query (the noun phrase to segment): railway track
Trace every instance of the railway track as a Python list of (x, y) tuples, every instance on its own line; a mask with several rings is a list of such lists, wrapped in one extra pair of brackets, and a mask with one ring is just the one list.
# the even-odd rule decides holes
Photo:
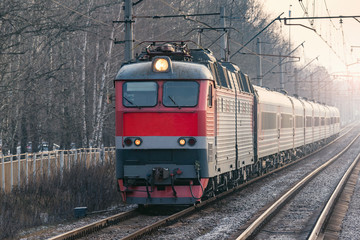
[[(321, 211), (315, 211), (306, 205), (311, 203), (303, 202), (302, 205), (293, 203), (303, 189), (317, 176), (328, 168), (348, 150), (360, 136), (359, 133), (351, 142), (347, 147), (316, 169), (306, 176), (271, 205), (263, 209), (262, 213), (258, 214), (258, 217), (252, 219), (241, 231), (242, 233), (236, 238), (237, 240), (250, 239), (258, 237), (262, 239), (278, 234), (279, 238), (283, 237), (285, 235), (290, 238), (311, 239), (317, 239), (324, 236), (323, 230), (325, 226), (329, 226), (326, 230), (327, 237), (334, 232), (334, 224), (327, 224), (329, 218), (333, 212), (334, 206), (351, 173), (359, 161), (359, 154), (355, 159), (340, 181), (333, 193), (324, 206)], [(312, 215), (309, 219), (305, 226), (294, 226), (299, 224), (300, 220), (295, 218), (303, 218), (300, 214), (296, 217), (292, 217), (294, 222), (288, 225), (283, 221), (289, 221), (288, 216), (285, 214), (292, 211), (301, 211), (303, 215)], [(331, 222), (338, 222), (338, 218), (335, 217)], [(318, 207), (322, 206), (321, 201)], [(296, 204), (296, 210), (293, 209)]]
[[(131, 229), (130, 233), (123, 237), (117, 236), (121, 239), (135, 239), (148, 234), (161, 227), (167, 226), (172, 224), (180, 219), (192, 214), (212, 204), (221, 200), (234, 192), (244, 188), (251, 184), (292, 165), (302, 160), (301, 158), (284, 166), (261, 176), (253, 179), (241, 185), (215, 196), (196, 205), (185, 209), (168, 216), (154, 218), (148, 222), (153, 222), (146, 226), (134, 229), (134, 226), (129, 227), (129, 223), (124, 223), (131, 218), (135, 217), (139, 220), (132, 220), (132, 222), (141, 222), (141, 219), (145, 217), (136, 209), (124, 213), (118, 214), (94, 223), (51, 238), (52, 240), (63, 239), (76, 239), (81, 238), (95, 232), (99, 231), (112, 225), (116, 225), (116, 228), (123, 229)], [(350, 127), (346, 132), (332, 142), (304, 158), (309, 157), (332, 143), (333, 143), (348, 133), (351, 129)], [(123, 224), (128, 226), (124, 228), (118, 224)], [(125, 234), (123, 230), (121, 234)], [(91, 234), (89, 237), (91, 240)]]
[[(161, 219), (157, 221), (153, 221), (153, 223), (145, 227), (134, 230), (132, 225), (133, 232), (124, 237), (120, 237), (121, 240), (125, 240), (136, 239), (140, 237), (148, 234), (157, 229), (171, 224), (175, 222), (184, 217), (194, 213), (199, 210), (213, 203), (222, 199), (228, 195), (239, 189), (244, 187), (258, 180), (259, 179), (254, 179), (236, 188), (231, 189), (216, 196), (210, 199), (204, 201), (198, 204), (177, 212), (169, 216), (164, 217), (160, 217)], [(132, 220), (132, 222), (141, 222), (146, 215), (142, 214), (139, 209), (133, 209), (133, 210), (115, 215), (104, 219), (73, 230), (53, 237), (48, 240), (52, 240), (78, 239), (93, 233), (99, 231), (112, 225), (116, 225), (116, 227), (121, 229), (120, 225), (131, 218), (136, 218), (136, 220)], [(129, 225), (129, 222), (124, 224)]]
[(322, 212), (315, 225), (309, 238), (310, 239), (338, 239), (341, 229), (341, 223), (344, 218), (348, 208), (352, 194), (354, 193), (355, 186), (360, 173), (360, 153), (359, 153), (353, 163), (343, 177), (337, 186), (334, 192)]
[(137, 210), (138, 209), (132, 209), (132, 210), (122, 213), (117, 214), (104, 219), (98, 221), (87, 225), (70, 231), (53, 237), (49, 238), (49, 240), (53, 240), (72, 239), (77, 239), (85, 236), (91, 233), (95, 232), (99, 230), (107, 227), (111, 225), (117, 224), (128, 219), (136, 216), (139, 214)]

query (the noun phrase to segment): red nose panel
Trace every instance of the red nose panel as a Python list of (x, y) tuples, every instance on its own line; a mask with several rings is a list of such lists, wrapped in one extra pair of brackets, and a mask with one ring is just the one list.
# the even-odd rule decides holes
[(123, 118), (123, 130), (124, 136), (198, 136), (198, 119), (196, 113), (124, 113)]

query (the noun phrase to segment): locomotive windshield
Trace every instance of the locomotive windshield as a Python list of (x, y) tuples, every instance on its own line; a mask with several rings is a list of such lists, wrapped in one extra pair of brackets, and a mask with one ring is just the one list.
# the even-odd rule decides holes
[(199, 85), (197, 82), (193, 81), (168, 81), (164, 83), (163, 88), (163, 102), (164, 106), (171, 107), (193, 107), (197, 105), (198, 103)]
[(157, 83), (153, 82), (126, 82), (123, 86), (123, 105), (127, 107), (152, 107), (156, 105), (157, 103), (158, 90), (158, 86)]

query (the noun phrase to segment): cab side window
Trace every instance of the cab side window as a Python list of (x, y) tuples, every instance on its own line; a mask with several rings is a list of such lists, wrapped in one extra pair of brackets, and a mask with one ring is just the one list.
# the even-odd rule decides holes
[(210, 84), (208, 90), (208, 107), (210, 107), (211, 108), (213, 104), (212, 105), (213, 100), (212, 91), (212, 84)]

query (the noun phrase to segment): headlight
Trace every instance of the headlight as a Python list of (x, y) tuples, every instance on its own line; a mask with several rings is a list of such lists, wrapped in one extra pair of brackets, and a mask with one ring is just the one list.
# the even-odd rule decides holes
[(159, 58), (154, 58), (152, 65), (153, 65), (153, 71), (156, 72), (168, 72), (170, 67), (170, 58), (164, 57), (157, 57)]
[(124, 141), (124, 144), (127, 146), (131, 146), (132, 144), (132, 140), (130, 138), (126, 138)]
[(184, 138), (180, 138), (179, 137), (178, 142), (180, 146), (184, 146), (186, 144), (186, 140)]
[(188, 144), (191, 146), (194, 146), (196, 143), (196, 139), (195, 138), (191, 138), (188, 140)]
[(140, 146), (142, 142), (143, 141), (139, 138), (135, 139), (134, 143), (136, 146)]

